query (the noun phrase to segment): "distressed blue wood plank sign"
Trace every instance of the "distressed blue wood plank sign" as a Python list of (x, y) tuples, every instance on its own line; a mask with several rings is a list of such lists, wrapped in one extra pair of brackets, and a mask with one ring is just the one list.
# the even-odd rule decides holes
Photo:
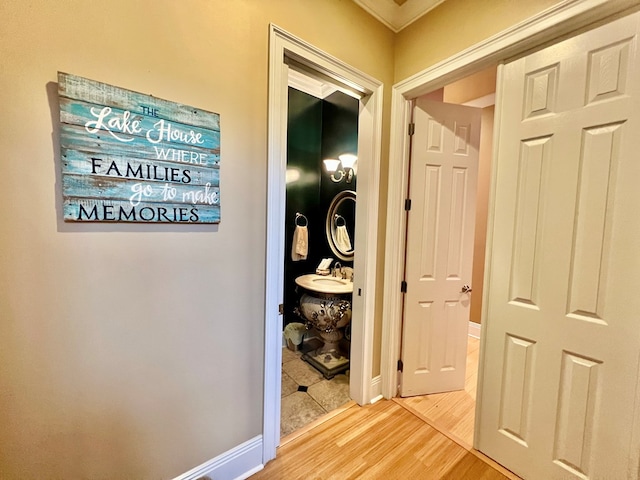
[(119, 222), (220, 223), (220, 118), (217, 114), (60, 72), (58, 76), (61, 127), (60, 135), (64, 221)]

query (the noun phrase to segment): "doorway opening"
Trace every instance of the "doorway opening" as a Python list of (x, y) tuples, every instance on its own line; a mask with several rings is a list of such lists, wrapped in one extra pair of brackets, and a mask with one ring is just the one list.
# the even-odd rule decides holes
[[(284, 299), (283, 306), (284, 342), (282, 357), (282, 396), (280, 431), (283, 444), (298, 435), (301, 429), (327, 416), (350, 401), (349, 384), (351, 324), (355, 250), (353, 246), (356, 233), (358, 118), (360, 96), (323, 79), (311, 76), (297, 69), (295, 64), (289, 63), (285, 228)], [(330, 172), (325, 163), (336, 170)]]
[[(410, 190), (418, 188), (431, 193), (407, 192), (413, 203), (408, 212), (407, 254), (405, 279), (409, 282), (405, 302), (401, 356), (406, 369), (402, 379), (400, 394), (396, 401), (465, 447), (471, 448), (473, 441), (486, 240), (497, 66), (493, 65), (422, 96), (414, 101), (413, 123), (414, 127), (411, 144)], [(432, 317), (428, 333), (422, 324), (412, 331), (411, 316), (419, 316), (421, 323), (440, 292), (432, 290), (419, 294), (420, 283), (427, 283), (429, 288), (444, 288), (435, 286), (440, 277), (447, 292), (446, 302), (433, 315), (448, 315), (442, 330), (437, 330), (439, 319)], [(437, 367), (433, 364), (426, 365), (441, 356), (449, 362), (441, 367), (448, 375), (455, 375), (458, 379), (436, 378), (426, 371)], [(449, 148), (453, 148), (451, 158), (455, 165), (449, 178), (446, 173), (447, 165), (435, 166)], [(421, 332), (430, 337), (437, 336), (436, 344), (424, 350), (428, 338), (419, 338)], [(417, 310), (409, 305), (415, 295), (427, 295), (419, 300)], [(433, 248), (432, 261), (424, 260), (428, 248)], [(427, 362), (415, 369), (416, 356), (422, 356), (421, 362)], [(467, 141), (474, 151), (467, 154), (463, 150)], [(444, 121), (447, 115), (453, 115), (454, 122)], [(459, 205), (469, 196), (474, 197), (465, 205)], [(449, 130), (447, 134), (439, 131), (440, 125)], [(443, 350), (436, 353), (430, 359), (430, 351)], [(431, 229), (434, 235), (421, 233)], [(463, 285), (452, 285), (456, 279)], [(469, 130), (480, 129), (477, 135)], [(451, 186), (451, 192), (441, 191)], [(416, 375), (408, 371), (422, 371)], [(474, 163), (465, 167), (465, 161)]]
[[(463, 52), (399, 84), (394, 87), (394, 115), (404, 121), (392, 126), (391, 151), (391, 164), (397, 167), (397, 175), (390, 169), (389, 196), (385, 283), (401, 282), (404, 237), (404, 220), (393, 217), (393, 212), (398, 212), (399, 208), (394, 206), (404, 199), (407, 182), (408, 146), (405, 138), (413, 99), (473, 69), (486, 66), (490, 62), (505, 61), (542, 46), (546, 42), (555, 43), (558, 39), (590, 24), (594, 18), (606, 19), (618, 14), (631, 5), (616, 6), (609, 2), (600, 2), (592, 4), (564, 4), (556, 9), (545, 11), (521, 24)], [(382, 351), (383, 394), (387, 399), (396, 395), (398, 374), (396, 366), (400, 344), (399, 340), (402, 327), (397, 320), (402, 307), (402, 295), (391, 291), (385, 297), (385, 314), (383, 320), (383, 341), (389, 348)], [(489, 367), (491, 362), (504, 357), (487, 351), (486, 346), (489, 337), (483, 333), (485, 329), (494, 330), (494, 318), (486, 318), (487, 308), (485, 304), (483, 332), (478, 388), (478, 418), (483, 422), (475, 427), (474, 447), (483, 451), (484, 437), (491, 428), (485, 418), (480, 418), (486, 407), (496, 407), (500, 402), (486, 401), (487, 392), (501, 392), (497, 382), (489, 383), (488, 377), (503, 370)], [(632, 455), (629, 471), (637, 471), (638, 456)], [(634, 431), (632, 452), (637, 452), (638, 437)], [(494, 181), (492, 189), (501, 183)], [(493, 223), (495, 219), (493, 211), (490, 216)], [(494, 281), (490, 285), (493, 294)], [(510, 468), (511, 461), (504, 464)], [(502, 204), (513, 205), (509, 201)], [(511, 252), (507, 247), (503, 252)], [(536, 464), (529, 459), (528, 464)]]
[(265, 358), (263, 432), (263, 463), (273, 459), (280, 441), (281, 384), (283, 331), (283, 318), (279, 312), (283, 309), (285, 223), (291, 219), (285, 218), (288, 91), (289, 65), (295, 63), (296, 69), (316, 78), (324, 78), (341, 89), (359, 95), (357, 149), (358, 160), (357, 173), (357, 200), (355, 211), (357, 234), (353, 240), (353, 248), (357, 254), (354, 259), (352, 283), (351, 328), (349, 397), (359, 404), (369, 403), (380, 392), (375, 392), (372, 377), (373, 365), (373, 321), (375, 313), (376, 268), (378, 236), (379, 177), (382, 129), (382, 83), (318, 49), (272, 24), (270, 30), (268, 187), (267, 210), (267, 246), (265, 312)]

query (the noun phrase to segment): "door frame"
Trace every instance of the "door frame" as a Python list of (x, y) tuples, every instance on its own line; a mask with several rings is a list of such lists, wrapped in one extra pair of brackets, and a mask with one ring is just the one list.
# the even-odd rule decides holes
[(263, 412), (263, 464), (274, 458), (280, 441), (281, 369), (283, 320), (278, 308), (283, 301), (285, 226), (285, 206), (287, 153), (288, 59), (323, 77), (328, 78), (352, 92), (358, 92), (362, 97), (359, 103), (358, 142), (358, 172), (356, 212), (357, 227), (355, 236), (354, 283), (350, 364), (350, 397), (362, 405), (372, 401), (373, 341), (378, 230), (379, 179), (382, 131), (383, 83), (287, 32), (276, 25), (270, 24), (269, 66), (267, 208), (267, 240), (266, 251), (264, 385)]
[[(386, 237), (385, 249), (384, 294), (382, 329), (381, 378), (382, 395), (388, 399), (398, 395), (398, 376), (397, 363), (400, 356), (403, 310), (403, 298), (400, 287), (404, 274), (406, 235), (406, 219), (404, 203), (408, 186), (409, 146), (408, 126), (410, 122), (413, 99), (492, 65), (497, 64), (595, 23), (609, 21), (611, 17), (623, 15), (639, 9), (638, 0), (565, 0), (516, 25), (462, 51), (394, 85), (392, 89), (392, 97)], [(478, 400), (482, 389), (484, 357), (484, 331), (490, 321), (486, 315), (486, 301), (490, 289), (489, 276), (490, 250), (485, 257), (485, 283), (483, 299), (480, 354), (478, 378)], [(487, 233), (489, 246), (493, 225), (493, 202), (496, 172), (492, 172)], [(499, 116), (495, 116), (494, 143), (499, 133)], [(476, 438), (479, 424), (476, 420)], [(501, 100), (496, 97), (496, 104)]]

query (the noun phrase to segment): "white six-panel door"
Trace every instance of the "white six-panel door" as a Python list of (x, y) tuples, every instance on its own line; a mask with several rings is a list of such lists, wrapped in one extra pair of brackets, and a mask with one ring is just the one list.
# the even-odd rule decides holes
[(638, 33), (640, 16), (634, 14), (504, 65), (499, 100), (499, 133), (486, 316), (485, 338), (476, 445), (482, 451), (526, 479), (638, 479), (638, 471), (630, 472), (630, 458), (637, 458), (632, 442), (640, 346), (640, 82)]
[(402, 396), (420, 395), (464, 388), (470, 293), (463, 292), (463, 286), (471, 281), (475, 218), (475, 208), (481, 116), (481, 109), (430, 101), (419, 97), (414, 108), (415, 131), (412, 141), (409, 194), (412, 202), (408, 216), (407, 253), (405, 274), (406, 288), (402, 348), (403, 369), (400, 391)]

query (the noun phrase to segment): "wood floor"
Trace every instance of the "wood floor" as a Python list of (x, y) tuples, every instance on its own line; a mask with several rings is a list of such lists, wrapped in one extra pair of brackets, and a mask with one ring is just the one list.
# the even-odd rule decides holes
[(470, 337), (466, 386), (465, 391), (385, 401), (362, 407), (354, 404), (283, 440), (283, 445), (278, 449), (277, 458), (266, 465), (265, 469), (250, 478), (254, 480), (269, 479), (295, 480), (402, 479), (418, 480), (427, 479), (473, 480), (518, 479), (514, 475), (472, 448), (479, 341)]
[(469, 337), (468, 342), (465, 390), (421, 396), (394, 399), (406, 408), (424, 418), (428, 423), (441, 431), (446, 432), (452, 438), (469, 449), (473, 444), (477, 378), (479, 358), (479, 339)]
[(315, 480), (382, 479), (402, 479), (499, 480), (511, 478), (482, 460), (480, 454), (459, 445), (396, 402), (383, 400), (371, 405), (362, 407), (354, 405), (279, 448), (277, 458), (271, 462), (260, 472), (250, 478), (254, 480), (269, 479), (311, 479)]

